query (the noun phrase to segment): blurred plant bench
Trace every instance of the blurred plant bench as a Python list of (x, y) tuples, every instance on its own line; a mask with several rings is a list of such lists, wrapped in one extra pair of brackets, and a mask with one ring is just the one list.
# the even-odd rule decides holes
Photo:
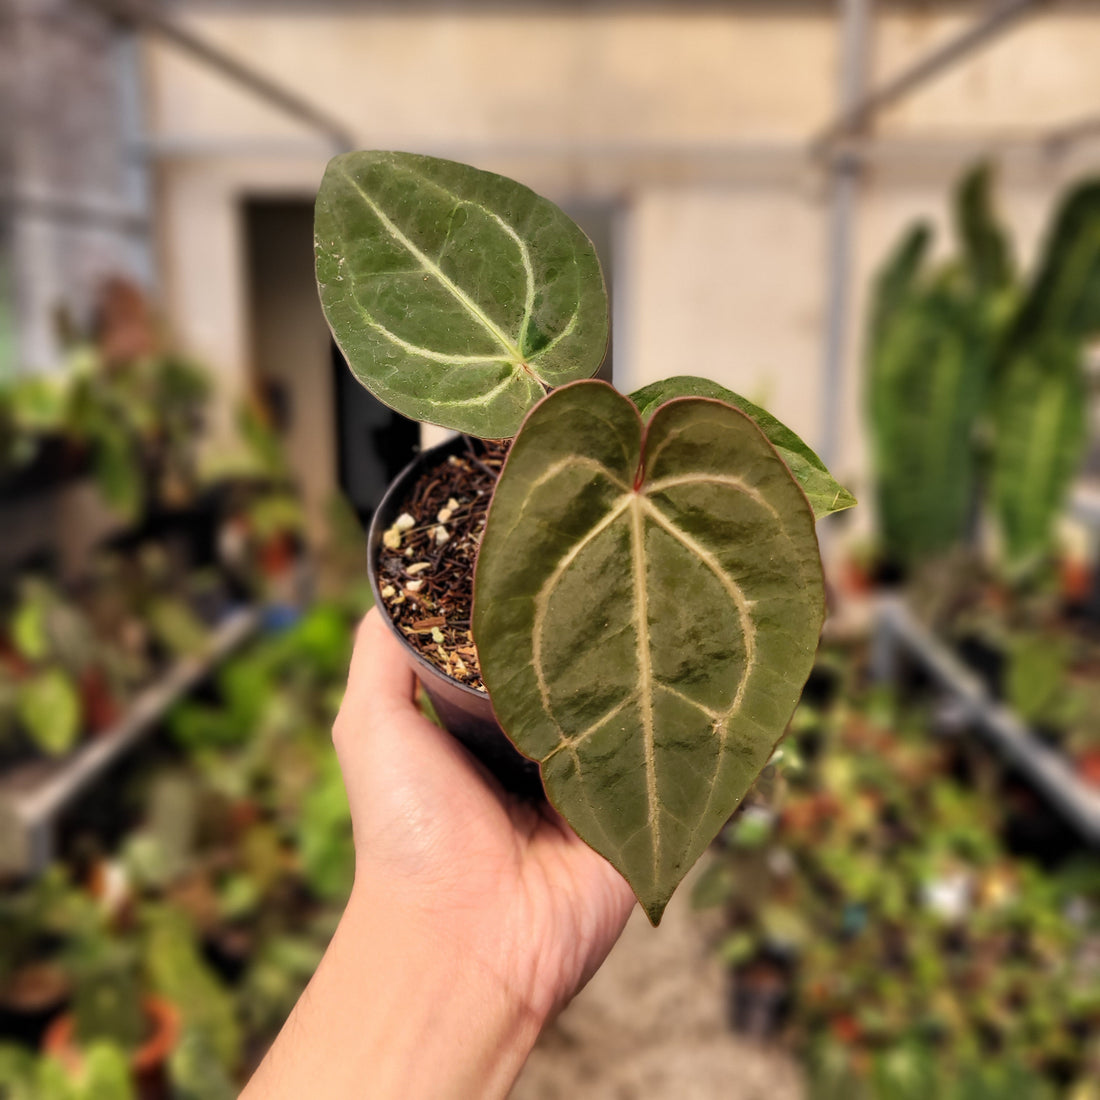
[(139, 694), (119, 723), (84, 743), (72, 753), (59, 759), (35, 759), (0, 774), (0, 876), (40, 873), (53, 857), (55, 824), (61, 812), (115, 762), (157, 728), (157, 724), (174, 703), (193, 689), (230, 653), (259, 629), (266, 610), (258, 605), (231, 612), (212, 633), (203, 654), (179, 659), (160, 680)]
[(881, 597), (875, 616), (872, 656), (873, 676), (881, 682), (898, 682), (903, 660), (913, 662), (962, 708), (967, 719), (979, 728), (1005, 759), (1016, 766), (1090, 845), (1100, 846), (1100, 790), (1085, 783), (1074, 770), (1071, 761), (1062, 753), (1040, 742), (1009, 706), (995, 700), (979, 676), (915, 616), (904, 599), (895, 595)]

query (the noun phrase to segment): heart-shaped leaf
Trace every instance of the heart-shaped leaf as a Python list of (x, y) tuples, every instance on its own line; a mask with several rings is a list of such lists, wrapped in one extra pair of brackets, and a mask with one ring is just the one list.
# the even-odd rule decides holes
[(712, 398), (737, 407), (755, 422), (785, 461), (809, 500), (817, 518), (852, 507), (857, 503), (855, 497), (836, 481), (816, 453), (794, 432), (764, 409), (745, 398), (705, 378), (689, 376), (677, 376), (645, 387), (631, 395), (645, 421), (657, 407), (676, 397), (699, 397)]
[(733, 812), (780, 739), (811, 667), (824, 614), (823, 581), (812, 510), (783, 460), (747, 414), (711, 399), (677, 399), (658, 408), (645, 428), (633, 403), (599, 381), (564, 386), (535, 407), (513, 445), (491, 505), (475, 575), (474, 631), (485, 681), (499, 721), (521, 751), (540, 762), (546, 794), (580, 836), (621, 870), (655, 924), (678, 882)]
[(337, 342), (358, 379), (381, 400), (406, 416), (489, 438), (510, 437), (548, 388), (595, 374), (604, 356), (608, 337), (608, 305), (602, 274), (591, 241), (557, 206), (510, 179), (447, 160), (398, 152), (357, 152), (336, 156), (328, 165), (316, 202), (315, 237), (317, 275), (322, 305)]

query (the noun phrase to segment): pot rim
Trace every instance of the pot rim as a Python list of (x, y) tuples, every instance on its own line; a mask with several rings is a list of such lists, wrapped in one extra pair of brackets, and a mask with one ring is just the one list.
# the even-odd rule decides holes
[(451, 677), (442, 669), (430, 661), (411, 645), (390, 616), (381, 596), (377, 570), (377, 554), (384, 530), (381, 517), (395, 494), (406, 486), (415, 475), (441, 464), (438, 460), (464, 449), (462, 442), (465, 437), (459, 432), (442, 442), (421, 450), (390, 483), (372, 515), (367, 534), (367, 571), (373, 598), (386, 627), (401, 643), (414, 660), (416, 671), (423, 669), (427, 675), (441, 678), (450, 686), (470, 698), (491, 704), (488, 690), (480, 691)]

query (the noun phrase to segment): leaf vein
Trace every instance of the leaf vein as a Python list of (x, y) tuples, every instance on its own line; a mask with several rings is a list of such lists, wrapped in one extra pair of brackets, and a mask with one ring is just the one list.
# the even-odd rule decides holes
[(522, 364), (524, 358), (518, 347), (502, 329), (490, 318), (472, 298), (467, 294), (390, 219), (381, 206), (345, 168), (342, 173), (378, 219), (385, 231), (415, 257), (425, 272), (435, 278), (502, 347), (516, 364)]

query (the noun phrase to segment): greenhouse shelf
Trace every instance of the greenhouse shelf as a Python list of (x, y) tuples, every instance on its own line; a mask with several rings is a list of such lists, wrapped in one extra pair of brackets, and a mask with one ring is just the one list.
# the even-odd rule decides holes
[(1064, 756), (1036, 739), (1025, 724), (1008, 707), (992, 698), (981, 679), (939, 639), (918, 621), (904, 601), (896, 596), (881, 599), (876, 614), (872, 668), (877, 679), (891, 681), (897, 678), (899, 657), (905, 655), (916, 662), (965, 709), (967, 718), (978, 726), (1006, 759), (1018, 767), (1090, 844), (1100, 845), (1100, 790), (1090, 787), (1079, 778)]
[(221, 660), (259, 629), (266, 609), (251, 606), (231, 613), (214, 631), (203, 654), (180, 660), (163, 679), (139, 694), (121, 722), (88, 741), (72, 754), (56, 760), (37, 760), (0, 774), (0, 874), (39, 873), (52, 859), (54, 843), (53, 826), (58, 814), (108, 767), (149, 734), (174, 703), (193, 689)]

